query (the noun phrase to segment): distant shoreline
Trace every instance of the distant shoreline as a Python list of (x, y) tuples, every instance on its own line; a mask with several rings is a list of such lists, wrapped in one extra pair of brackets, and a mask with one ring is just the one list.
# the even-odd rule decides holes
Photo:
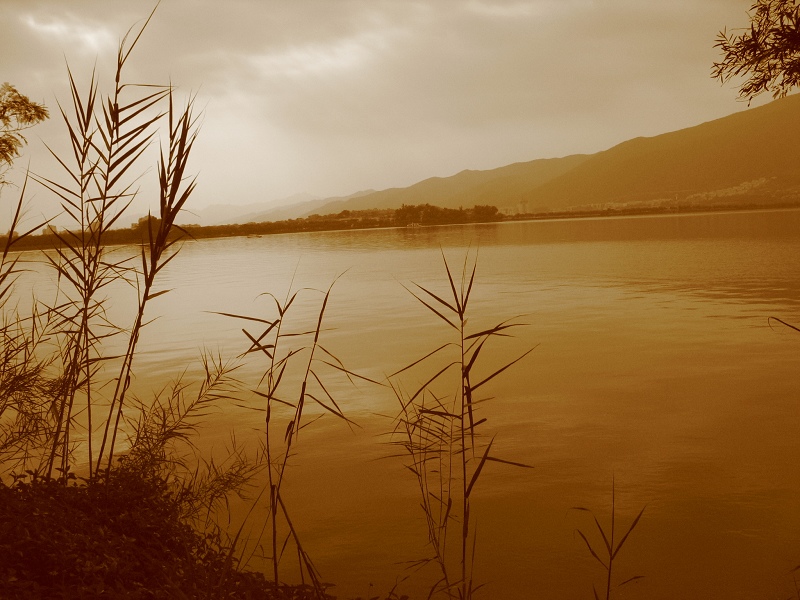
[(568, 220), (594, 218), (649, 216), (674, 216), (698, 214), (709, 214), (747, 212), (778, 211), (787, 210), (800, 210), (800, 203), (794, 202), (788, 202), (765, 205), (723, 205), (711, 207), (663, 207), (643, 209), (605, 209), (593, 211), (578, 211), (574, 212), (566, 211), (555, 213), (536, 213), (507, 216), (503, 221), (531, 221), (554, 220)]
[[(348, 215), (313, 215), (309, 217), (284, 221), (209, 226), (187, 225), (182, 227), (185, 234), (182, 238), (198, 240), (237, 237), (260, 237), (266, 235), (344, 231), (357, 231), (373, 229), (418, 229), (438, 226), (519, 222), (662, 216), (793, 210), (800, 210), (800, 203), (794, 202), (769, 204), (723, 205), (710, 207), (684, 206), (616, 209), (612, 208), (583, 211), (568, 211), (503, 215), (493, 207), (475, 207), (495, 209), (495, 213), (484, 218), (473, 209), (459, 211), (429, 207), (434, 210), (461, 214), (458, 220), (442, 220), (435, 222), (423, 222), (413, 221), (407, 224), (393, 223), (395, 210), (342, 211)], [(130, 229), (118, 229), (107, 232), (108, 244), (117, 246), (145, 244), (147, 239), (147, 217)], [(37, 235), (30, 235), (14, 243), (13, 251), (20, 252), (24, 251), (53, 249), (61, 245), (56, 235), (49, 232)]]

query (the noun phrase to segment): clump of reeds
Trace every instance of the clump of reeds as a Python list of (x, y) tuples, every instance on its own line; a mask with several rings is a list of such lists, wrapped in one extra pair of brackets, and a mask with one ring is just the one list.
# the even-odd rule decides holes
[[(61, 156), (50, 150), (64, 175), (59, 178), (33, 177), (60, 200), (63, 216), (73, 224), (65, 230), (52, 229), (60, 243), (53, 254), (45, 254), (57, 281), (57, 296), (48, 303), (34, 297), (32, 314), (23, 317), (5, 310), (2, 373), (7, 382), (2, 425), (5, 433), (1, 445), (15, 465), (49, 478), (59, 472), (63, 478), (73, 469), (73, 455), (78, 446), (84, 447), (89, 480), (112, 467), (138, 343), (148, 303), (168, 290), (157, 290), (156, 276), (177, 254), (173, 247), (181, 232), (174, 222), (194, 189), (194, 180), (187, 179), (187, 163), (198, 131), (190, 99), (182, 110), (175, 106), (172, 86), (130, 84), (125, 81), (125, 67), (152, 15), (140, 27), (129, 31), (119, 44), (112, 92), (104, 96), (93, 73), (86, 90), (82, 93), (69, 66), (70, 104), (58, 106), (71, 143), (71, 153)], [(158, 166), (159, 198), (158, 219), (149, 219), (147, 234), (140, 252), (140, 261), (113, 257), (105, 238), (137, 195), (142, 159), (166, 119), (166, 139)], [(136, 289), (137, 306), (130, 325), (112, 322), (108, 317), (109, 289), (120, 282), (128, 283)], [(8, 297), (18, 271), (16, 259), (8, 260), (10, 244), (31, 232), (16, 233), (21, 200), (3, 254), (0, 272), (0, 298)], [(37, 393), (28, 394), (27, 404), (22, 404), (16, 391), (24, 383)], [(127, 347), (119, 357), (108, 350), (112, 343)]]
[(59, 346), (57, 390), (50, 409), (53, 430), (39, 443), (41, 455), (36, 471), (50, 477), (55, 470), (65, 473), (69, 470), (79, 407), (75, 403), (82, 395), (85, 414), (85, 437), (88, 447), (90, 477), (94, 474), (93, 417), (97, 373), (107, 358), (102, 354), (103, 341), (123, 330), (105, 319), (104, 288), (129, 273), (127, 265), (108, 260), (103, 236), (119, 217), (135, 193), (131, 183), (124, 183), (123, 179), (147, 146), (154, 132), (153, 126), (160, 116), (142, 116), (169, 92), (165, 89), (126, 101), (122, 95), (128, 91), (123, 78), (123, 69), (132, 49), (141, 34), (141, 29), (131, 45), (120, 44), (117, 60), (114, 92), (107, 98), (99, 98), (98, 85), (93, 74), (86, 94), (81, 94), (72, 73), (68, 68), (72, 105), (69, 109), (59, 106), (71, 143), (72, 156), (61, 157), (52, 152), (66, 177), (61, 182), (41, 177), (37, 179), (60, 199), (64, 215), (73, 222), (74, 227), (58, 234), (61, 245), (56, 251), (56, 256), (45, 255), (55, 269), (59, 296), (47, 307), (48, 331)]
[[(112, 93), (104, 95), (94, 74), (82, 93), (69, 67), (70, 103), (59, 107), (72, 147), (66, 156), (50, 151), (62, 170), (60, 178), (33, 177), (58, 198), (70, 228), (55, 231), (61, 246), (46, 256), (56, 283), (56, 297), (48, 301), (34, 297), (26, 314), (11, 302), (22, 270), (12, 246), (32, 232), (18, 230), (25, 192), (24, 185), (0, 259), (0, 472), (11, 473), (13, 484), (0, 486), (8, 501), (2, 508), (10, 510), (16, 500), (33, 498), (32, 515), (43, 508), (54, 513), (41, 529), (36, 548), (20, 545), (13, 551), (23, 564), (34, 564), (42, 552), (68, 559), (56, 569), (60, 586), (86, 574), (84, 567), (102, 571), (104, 558), (93, 553), (106, 535), (105, 523), (95, 523), (85, 532), (72, 529), (71, 513), (79, 525), (86, 519), (105, 519), (104, 509), (147, 521), (149, 507), (168, 516), (161, 530), (154, 520), (154, 536), (189, 530), (175, 551), (191, 553), (187, 564), (161, 565), (163, 571), (188, 569), (205, 564), (203, 556), (225, 564), (224, 577), (239, 564), (233, 554), (235, 547), (210, 517), (231, 493), (241, 493), (259, 468), (235, 443), (221, 462), (199, 459), (193, 451), (190, 435), (214, 403), (231, 396), (237, 385), (232, 366), (208, 354), (203, 360), (205, 376), (197, 387), (178, 379), (148, 401), (128, 398), (138, 344), (150, 302), (169, 291), (158, 287), (158, 275), (177, 254), (181, 231), (175, 221), (196, 186), (188, 171), (188, 162), (198, 130), (191, 97), (182, 108), (177, 106), (172, 86), (126, 84), (125, 66), (154, 13), (140, 27), (129, 31), (119, 44)], [(158, 163), (158, 213), (147, 218), (147, 230), (137, 257), (119, 259), (108, 245), (109, 232), (137, 196), (143, 158), (161, 130), (165, 133)], [(128, 285), (135, 290), (137, 303), (128, 323), (111, 322), (108, 310), (112, 288)], [(5, 510), (0, 546), (18, 545), (17, 516)], [(115, 492), (122, 481), (125, 495), (135, 498), (138, 487), (153, 492), (140, 503), (115, 504)], [(135, 553), (138, 530), (119, 523), (119, 543)], [(46, 580), (25, 579), (22, 574), (36, 571), (13, 569), (2, 573), (23, 586), (40, 585)], [(124, 587), (126, 581), (112, 563), (109, 577)], [(87, 515), (70, 512), (68, 504), (74, 500)], [(124, 554), (110, 560), (140, 564)], [(252, 597), (278, 597), (279, 587), (272, 585), (272, 594)], [(133, 586), (147, 585), (142, 571)], [(84, 565), (72, 573), (69, 561)], [(53, 588), (42, 592), (43, 597), (58, 592)], [(65, 547), (75, 552), (57, 556)], [(105, 579), (93, 580), (103, 589)]]
[[(270, 293), (262, 295), (271, 300), (274, 309), (268, 317), (225, 313), (219, 314), (248, 322), (255, 330), (241, 329), (250, 344), (244, 355), (257, 355), (263, 362), (262, 376), (251, 392), (262, 408), (245, 405), (264, 412), (263, 449), (268, 467), (268, 517), (270, 556), (273, 582), (277, 586), (280, 582), (280, 565), (288, 544), (292, 541), (296, 554), (301, 582), (305, 585), (306, 577), (320, 599), (326, 595), (326, 586), (301, 541), (299, 532), (291, 517), (282, 493), (289, 460), (295, 451), (301, 430), (326, 414), (331, 414), (351, 427), (356, 424), (347, 417), (326, 383), (328, 377), (326, 371), (341, 374), (352, 380), (358, 378), (371, 381), (348, 370), (339, 358), (322, 344), (323, 323), (335, 280), (327, 290), (289, 289), (282, 301)], [(299, 327), (290, 319), (290, 313), (301, 293), (318, 293), (321, 297), (313, 328)], [(323, 410), (315, 416), (309, 417), (307, 408), (312, 402)]]
[(0, 327), (0, 465), (12, 462), (17, 466), (23, 466), (27, 461), (30, 451), (42, 437), (42, 432), (48, 431), (51, 424), (49, 417), (50, 399), (55, 391), (58, 382), (46, 376), (46, 371), (54, 360), (53, 355), (43, 354), (38, 350), (47, 340), (47, 316), (40, 313), (35, 303), (30, 314), (23, 317), (11, 300), (17, 280), (25, 271), (19, 263), (19, 256), (11, 254), (15, 244), (32, 233), (39, 225), (26, 231), (19, 231), (19, 227), (27, 182), (26, 178), (17, 202), (0, 258), (0, 309), (2, 316)]
[[(465, 259), (458, 285), (443, 254), (443, 260), (449, 286), (448, 293), (437, 293), (416, 284), (407, 290), (433, 315), (448, 328), (452, 339), (388, 377), (400, 406), (394, 432), (398, 438), (394, 441), (409, 459), (407, 467), (417, 480), (432, 556), (418, 562), (420, 566), (432, 563), (438, 566), (440, 576), (431, 590), (431, 595), (439, 593), (451, 598), (469, 599), (478, 588), (473, 576), (476, 547), (475, 523), (470, 510), (477, 484), (486, 465), (491, 462), (527, 468), (531, 466), (500, 458), (491, 453), (494, 437), (488, 438), (482, 431), (488, 419), (479, 415), (487, 398), (480, 395), (486, 385), (530, 353), (533, 347), (515, 359), (487, 371), (483, 364), (488, 358), (490, 341), (509, 336), (511, 330), (524, 324), (507, 320), (485, 329), (474, 331), (468, 327), (469, 305), (477, 267), (477, 257), (470, 262), (468, 254)], [(400, 378), (413, 372), (422, 373), (423, 383), (407, 391)]]
[[(178, 214), (194, 188), (194, 181), (185, 182), (187, 162), (197, 133), (191, 99), (183, 111), (175, 110), (172, 87), (124, 84), (123, 69), (148, 22), (144, 23), (129, 45), (123, 38), (117, 57), (114, 91), (108, 98), (100, 97), (93, 77), (86, 95), (81, 96), (70, 71), (69, 76), (72, 93), (72, 117), (61, 109), (72, 143), (71, 165), (56, 157), (66, 172), (68, 184), (62, 185), (50, 179), (39, 179), (60, 198), (66, 215), (74, 221), (75, 229), (57, 233), (61, 246), (50, 260), (61, 282), (62, 301), (49, 307), (56, 317), (55, 330), (61, 339), (64, 385), (54, 407), (57, 415), (56, 430), (43, 471), (49, 476), (55, 468), (63, 472), (69, 467), (70, 444), (78, 398), (82, 397), (85, 419), (90, 478), (104, 467), (110, 468), (146, 307), (150, 300), (166, 292), (154, 290), (155, 277), (175, 255), (163, 256), (176, 241), (170, 238)], [(159, 190), (159, 216), (157, 229), (149, 222), (147, 243), (141, 248), (141, 268), (125, 259), (111, 261), (103, 237), (129, 206), (137, 192), (135, 187), (138, 176), (133, 169), (157, 132), (155, 127), (166, 114), (168, 121), (168, 141), (158, 166)], [(110, 359), (103, 352), (104, 341), (120, 334), (128, 337), (127, 348), (122, 357), (106, 416), (101, 420), (102, 440), (98, 450), (93, 445), (94, 415), (98, 385), (95, 380), (102, 364)], [(126, 328), (108, 322), (104, 289), (121, 278), (132, 283), (137, 288), (138, 306), (131, 326)], [(98, 98), (102, 107), (96, 110)]]
[[(615, 486), (612, 478), (611, 521), (609, 530), (603, 528), (593, 511), (583, 507), (573, 507), (574, 510), (590, 513), (603, 544), (592, 545), (586, 533), (580, 529), (576, 530), (592, 557), (600, 563), (606, 572), (605, 599), (610, 600), (613, 589), (621, 587), (644, 578), (640, 575), (631, 577), (612, 587), (612, 576), (614, 572), (614, 562), (642, 516), (646, 506), (642, 508), (620, 540), (617, 536), (616, 521)], [(593, 593), (596, 600), (600, 597), (595, 586), (593, 586)]]

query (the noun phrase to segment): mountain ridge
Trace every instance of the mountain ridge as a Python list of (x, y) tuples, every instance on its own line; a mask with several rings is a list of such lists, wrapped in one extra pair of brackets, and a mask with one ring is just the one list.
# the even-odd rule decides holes
[(372, 208), (398, 208), (403, 204), (432, 204), (448, 208), (468, 207), (478, 204), (492, 204), (508, 212), (537, 212), (578, 210), (601, 205), (629, 206), (639, 204), (643, 207), (675, 203), (697, 206), (726, 202), (767, 203), (786, 199), (800, 201), (800, 100), (799, 93), (772, 102), (687, 128), (648, 137), (636, 137), (591, 155), (575, 155), (516, 163), (485, 171), (463, 171), (448, 177), (432, 177), (404, 188), (391, 188), (347, 200), (333, 200), (316, 208), (313, 212), (324, 214)]
[(794, 94), (758, 107), (744, 110), (694, 126), (652, 136), (631, 138), (600, 152), (519, 162), (487, 170), (463, 170), (451, 176), (433, 176), (408, 186), (377, 190), (363, 190), (346, 196), (308, 199), (302, 202), (246, 212), (228, 220), (232, 223), (271, 221), (337, 213), (346, 210), (395, 209), (405, 205), (429, 204), (445, 208), (470, 208), (476, 205), (493, 205), (510, 214), (523, 213), (571, 212), (609, 208), (630, 210), (677, 206), (694, 209), (736, 204), (763, 205), (800, 202), (800, 94)]
[(527, 201), (538, 210), (571, 208), (586, 205), (608, 203), (623, 204), (662, 201), (693, 201), (742, 186), (742, 195), (757, 200), (759, 194), (752, 191), (759, 187), (764, 200), (781, 194), (795, 195), (800, 182), (800, 148), (796, 142), (800, 137), (800, 95), (793, 95), (759, 107), (736, 113), (695, 126), (655, 136), (634, 138), (593, 155), (582, 165), (564, 176), (550, 181), (531, 192)]

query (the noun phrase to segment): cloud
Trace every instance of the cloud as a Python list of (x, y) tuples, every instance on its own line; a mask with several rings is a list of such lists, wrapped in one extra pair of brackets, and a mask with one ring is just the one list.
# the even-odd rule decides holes
[(247, 57), (247, 61), (261, 75), (266, 78), (283, 77), (295, 78), (307, 76), (315, 77), (324, 76), (335, 76), (365, 68), (389, 47), (389, 32), (376, 32), (368, 31), (349, 37), (336, 39), (326, 43), (310, 43), (302, 45), (292, 45), (285, 48)]
[[(162, 0), (127, 68), (131, 81), (174, 82), (182, 91), (197, 90), (205, 115), (195, 165), (202, 174), (197, 203), (223, 202), (227, 189), (232, 201), (249, 202), (306, 191), (322, 195), (409, 184), (425, 177), (575, 152), (594, 152), (636, 135), (652, 135), (737, 111), (734, 88), (723, 89), (708, 76), (717, 53), (712, 44), (719, 29), (746, 25), (749, 0), (475, 0), (227, 0)], [(87, 80), (96, 60), (101, 76), (113, 66), (117, 40), (150, 12), (139, 0), (1, 0), (0, 5), (0, 71), (23, 92), (54, 107), (53, 93), (68, 99), (63, 67), (65, 55), (80, 85)], [(35, 130), (51, 143), (50, 134), (58, 129), (55, 119)]]
[(528, 2), (516, 2), (508, 3), (488, 2), (476, 0), (470, 0), (465, 7), (467, 11), (474, 13), (478, 15), (500, 18), (523, 18), (532, 16), (538, 11), (542, 3)]
[(74, 49), (76, 43), (85, 52), (95, 54), (113, 49), (117, 43), (117, 39), (106, 26), (95, 23), (87, 23), (85, 19), (80, 19), (71, 15), (61, 19), (53, 17), (42, 20), (31, 14), (21, 15), (21, 20), (34, 34), (45, 38), (48, 42), (61, 44)]
[(470, 0), (464, 6), (465, 10), (480, 17), (487, 17), (501, 19), (519, 19), (553, 17), (574, 14), (578, 11), (589, 9), (595, 4), (596, 0), (527, 0), (523, 1), (515, 0)]

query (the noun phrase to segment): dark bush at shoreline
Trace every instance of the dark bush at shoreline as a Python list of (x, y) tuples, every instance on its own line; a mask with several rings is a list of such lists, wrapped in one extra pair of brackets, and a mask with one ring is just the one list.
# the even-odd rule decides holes
[(112, 470), (109, 478), (65, 485), (60, 481), (39, 478), (29, 482), (21, 480), (11, 485), (0, 484), (0, 597), (20, 599), (124, 598), (128, 599), (151, 598), (219, 598), (265, 600), (299, 600), (319, 597), (311, 586), (275, 586), (260, 573), (241, 569), (235, 557), (239, 554), (215, 532), (201, 533), (182, 517), (181, 494), (156, 476), (123, 466)]

